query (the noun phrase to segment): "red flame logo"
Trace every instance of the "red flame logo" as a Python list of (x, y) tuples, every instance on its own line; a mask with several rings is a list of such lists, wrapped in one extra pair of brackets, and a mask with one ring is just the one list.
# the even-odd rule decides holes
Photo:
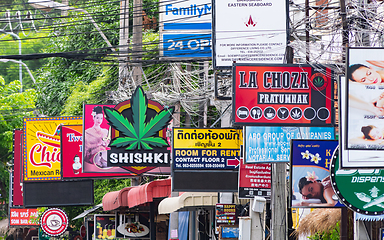
[(244, 24), (248, 27), (251, 26), (253, 27), (256, 26), (257, 22), (255, 22), (253, 21), (251, 16), (250, 15), (248, 22)]

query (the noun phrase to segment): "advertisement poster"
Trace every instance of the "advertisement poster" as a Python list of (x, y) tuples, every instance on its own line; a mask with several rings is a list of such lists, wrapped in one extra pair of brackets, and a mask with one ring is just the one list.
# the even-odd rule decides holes
[(233, 122), (237, 125), (253, 125), (316, 126), (333, 126), (335, 121), (333, 97), (334, 92), (333, 88), (332, 71), (330, 68), (320, 66), (302, 65), (248, 65), (234, 64), (233, 69)]
[(31, 218), (33, 217), (37, 218), (39, 216), (38, 209), (32, 208), (27, 209), (23, 208), (10, 208), (9, 220), (10, 226), (10, 227), (14, 227), (19, 226), (17, 227), (24, 226), (37, 226), (39, 225), (38, 220), (36, 224), (31, 222)]
[(239, 198), (252, 198), (252, 200), (255, 196), (264, 197), (266, 200), (271, 198), (271, 164), (244, 164), (240, 160), (239, 179), (239, 185), (238, 194)]
[(66, 126), (61, 126), (61, 171), (63, 179), (80, 178), (94, 178), (117, 177), (125, 177), (136, 176), (136, 174), (133, 174), (124, 169), (117, 167), (105, 168), (101, 168), (96, 165), (88, 166), (88, 169), (92, 169), (92, 172), (83, 172), (82, 155), (82, 144), (83, 140), (82, 135), (82, 125), (70, 125)]
[(216, 225), (232, 225), (237, 224), (238, 219), (237, 221), (236, 219), (237, 217), (236, 210), (236, 204), (225, 204), (217, 203), (216, 206), (216, 213), (215, 215)]
[(290, 162), (290, 145), (292, 139), (314, 139), (335, 140), (335, 129), (331, 127), (263, 127), (245, 126), (245, 154), (244, 163), (262, 163), (285, 162)]
[(24, 142), (23, 149), (23, 161), (24, 181), (46, 181), (59, 180), (61, 179), (60, 142), (60, 127), (63, 125), (77, 125), (83, 122), (82, 117), (45, 117), (41, 118), (24, 118), (23, 138)]
[(213, 37), (214, 53), (213, 58), (214, 68), (230, 68), (233, 62), (242, 63), (283, 63), (286, 49), (287, 37), (287, 14), (288, 4), (283, 1), (267, 0), (250, 1), (236, 0), (213, 0)]
[[(375, 140), (365, 139), (363, 131), (371, 135), (370, 132), (377, 132), (378, 128), (371, 127), (375, 125), (372, 125), (360, 126), (360, 129), (348, 134), (348, 131), (358, 127), (356, 124), (361, 125), (363, 122), (357, 120), (351, 123), (348, 119), (349, 117), (354, 118), (348, 115), (359, 115), (352, 112), (361, 112), (360, 110), (356, 111), (353, 106), (349, 107), (347, 106), (348, 100), (352, 95), (348, 93), (348, 82), (352, 82), (344, 76), (340, 76), (339, 95), (339, 107), (340, 129), (339, 127), (340, 137), (339, 141), (340, 143), (340, 168), (384, 168), (384, 156), (381, 149), (380, 139)], [(365, 148), (361, 148), (364, 144)], [(369, 149), (369, 146), (374, 148)], [(370, 121), (366, 122), (370, 124)], [(353, 148), (359, 146), (359, 148)]]
[(384, 63), (383, 58), (384, 48), (348, 48), (347, 89), (348, 94), (347, 103), (347, 115), (345, 121), (347, 121), (346, 129), (348, 149), (373, 150), (384, 150), (384, 131), (383, 127), (384, 119)]
[(130, 238), (128, 239), (135, 238), (141, 238), (145, 239), (149, 238), (149, 213), (145, 213), (141, 212), (141, 213), (118, 214), (118, 223), (116, 229), (116, 238)]
[(220, 170), (233, 169), (238, 167), (240, 163), (240, 147), (243, 142), (241, 129), (232, 129), (228, 128), (218, 129), (179, 128), (173, 128), (173, 169), (201, 169)]
[(116, 224), (116, 219), (114, 214), (95, 214), (94, 217), (94, 240), (102, 240), (115, 239), (116, 237), (116, 232), (115, 228)]
[(11, 206), (23, 206), (23, 194), (21, 181), (22, 179), (22, 139), (23, 131), (21, 130), (14, 130), (14, 140), (13, 151), (14, 155), (13, 162), (12, 183), (12, 193), (10, 199), (12, 199), (12, 203)]
[(338, 145), (338, 140), (292, 140), (291, 147), (292, 147), (291, 156), (291, 206), (295, 208), (302, 207), (339, 207), (344, 205), (338, 203), (338, 199), (332, 187), (330, 176), (330, 168), (333, 154)]
[(383, 195), (384, 189), (384, 169), (356, 169), (340, 169), (340, 156), (338, 153), (338, 148), (333, 156), (330, 172), (331, 172), (331, 181), (337, 195), (342, 203), (347, 207), (356, 212), (361, 214), (378, 216), (384, 214), (384, 199)]

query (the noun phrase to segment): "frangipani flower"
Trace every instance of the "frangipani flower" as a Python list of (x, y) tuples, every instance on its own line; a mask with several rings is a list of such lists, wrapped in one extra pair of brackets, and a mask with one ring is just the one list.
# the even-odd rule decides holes
[(311, 155), (311, 162), (315, 162), (313, 163), (318, 164), (321, 159), (320, 155), (317, 153), (315, 155)]
[(312, 154), (311, 155), (307, 149), (305, 152), (301, 152), (301, 154), (304, 160), (305, 157), (305, 159), (309, 159), (309, 158)]
[(311, 174), (311, 172), (307, 172), (307, 176), (306, 177), (307, 181), (316, 182), (316, 181), (318, 178), (315, 173), (314, 170)]

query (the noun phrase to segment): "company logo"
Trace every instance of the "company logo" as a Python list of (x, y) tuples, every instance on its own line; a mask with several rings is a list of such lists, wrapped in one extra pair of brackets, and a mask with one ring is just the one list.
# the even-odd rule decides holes
[(46, 210), (43, 214), (42, 213), (40, 225), (42, 229), (47, 235), (54, 236), (58, 236), (64, 233), (68, 226), (68, 218), (66, 214), (63, 210), (55, 208), (54, 208)]
[(111, 150), (108, 150), (108, 166), (121, 166), (125, 165), (138, 166), (160, 166), (169, 165), (169, 145), (163, 133), (169, 123), (172, 119), (172, 115), (174, 111), (174, 107), (164, 108), (159, 104), (153, 101), (150, 102), (156, 104), (156, 107), (148, 108), (149, 102), (142, 88), (138, 87), (132, 96), (131, 100), (119, 104), (114, 108), (104, 107), (104, 111), (106, 118), (109, 123), (115, 130), (114, 137), (110, 143)]
[(247, 22), (245, 22), (246, 27), (251, 27), (249, 26), (254, 27), (255, 27), (257, 23), (258, 22), (254, 22), (251, 15), (250, 17), (249, 15), (249, 18)]
[(172, 4), (167, 4), (166, 7), (165, 13), (166, 15), (187, 16), (198, 16), (199, 19), (202, 15), (206, 15), (211, 13), (211, 11), (212, 7), (206, 4), (205, 4), (200, 7), (196, 4), (191, 4), (190, 6), (186, 7), (172, 7)]
[(312, 75), (311, 79), (310, 83), (311, 81), (312, 88), (316, 89), (316, 90), (320, 91), (324, 90), (327, 86), (328, 85), (328, 81), (324, 74), (320, 73), (316, 73)]

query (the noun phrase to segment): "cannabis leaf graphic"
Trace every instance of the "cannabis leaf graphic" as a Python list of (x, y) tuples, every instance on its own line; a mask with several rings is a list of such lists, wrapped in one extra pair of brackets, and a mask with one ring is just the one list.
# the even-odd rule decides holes
[(320, 77), (316, 77), (313, 82), (315, 86), (319, 87), (323, 85), (324, 83), (324, 79)]
[(133, 121), (131, 122), (119, 112), (115, 109), (107, 107), (104, 107), (104, 111), (106, 118), (110, 125), (120, 132), (122, 136), (114, 139), (111, 141), (110, 146), (119, 147), (126, 147), (126, 150), (140, 149), (149, 150), (154, 149), (151, 147), (158, 147), (169, 146), (166, 140), (160, 137), (155, 136), (157, 132), (166, 127), (172, 118), (172, 115), (174, 111), (174, 107), (161, 110), (155, 117), (151, 118), (149, 122), (145, 123), (148, 106), (148, 101), (143, 90), (139, 85), (136, 89), (131, 99), (131, 105)]

